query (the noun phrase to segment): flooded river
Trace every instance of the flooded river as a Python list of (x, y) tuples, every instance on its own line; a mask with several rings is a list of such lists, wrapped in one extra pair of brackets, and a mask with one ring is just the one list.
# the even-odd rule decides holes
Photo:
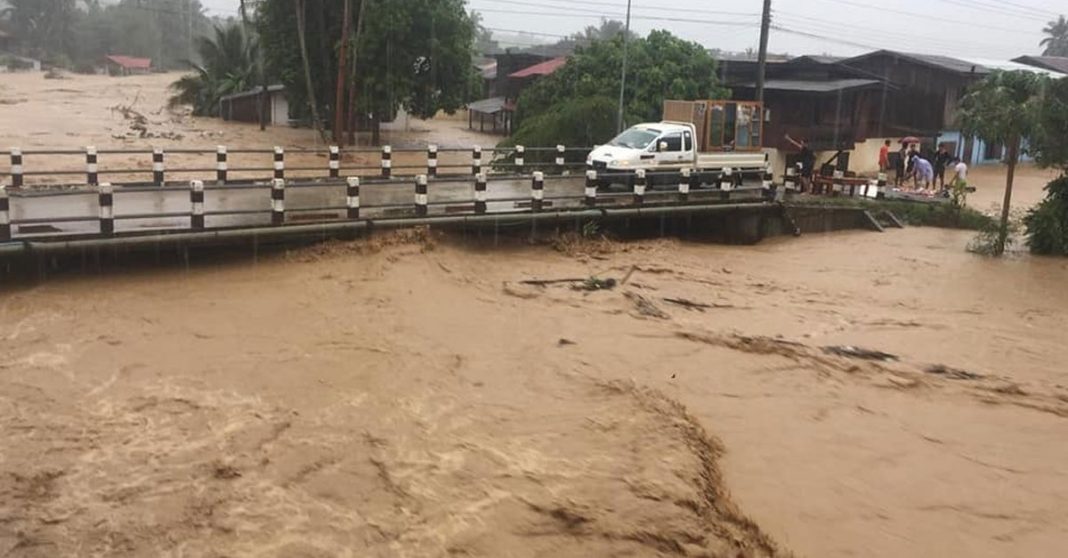
[[(0, 464), (0, 547), (18, 556), (69, 554), (404, 555), (719, 555), (733, 548), (757, 557), (788, 550), (802, 556), (1030, 556), (1055, 554), (1066, 542), (1068, 395), (1063, 338), (1068, 302), (1061, 294), (1068, 262), (1015, 256), (994, 262), (964, 252), (968, 233), (916, 228), (883, 233), (851, 232), (778, 240), (754, 247), (711, 246), (668, 239), (630, 243), (559, 242), (556, 246), (483, 246), (464, 238), (429, 239), (414, 232), (377, 237), (373, 242), (335, 243), (264, 259), (64, 278), (6, 291), (0, 299), (0, 410), (4, 456)], [(522, 280), (593, 277), (627, 280), (612, 290), (577, 291), (571, 282), (532, 287)], [(869, 360), (827, 352), (843, 345), (890, 353), (894, 360)]]
[[(883, 233), (848, 232), (776, 239), (751, 247), (716, 246), (664, 238), (627, 243), (560, 238), (540, 245), (406, 231), (272, 255), (211, 261), (202, 253), (188, 266), (132, 266), (0, 287), (0, 554), (14, 556), (785, 556), (894, 558), (904, 556), (1030, 557), (1059, 555), (1068, 544), (1068, 373), (1067, 261), (1014, 254), (996, 261), (967, 254), (968, 232), (911, 228)], [(145, 147), (127, 136), (128, 122), (107, 108), (119, 102), (151, 115), (153, 130), (179, 133), (196, 144), (312, 145), (307, 131), (275, 130), (265, 136), (253, 127), (171, 115), (160, 109), (173, 76), (85, 77), (54, 81), (23, 73), (0, 84), (0, 123), (0, 145)], [(1000, 169), (976, 169), (974, 205), (983, 208), (1000, 198)], [(1025, 168), (1017, 194), (1024, 206), (1040, 198), (1045, 173)], [(616, 279), (612, 289), (586, 290), (603, 282), (526, 284), (523, 280)], [(439, 125), (404, 140), (448, 142)], [(487, 143), (458, 131), (452, 122), (446, 136)]]

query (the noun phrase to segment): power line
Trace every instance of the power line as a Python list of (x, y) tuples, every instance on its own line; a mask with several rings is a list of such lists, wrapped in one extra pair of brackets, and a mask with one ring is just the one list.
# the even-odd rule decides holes
[[(633, 5), (633, 9), (637, 9), (657, 11), (668, 11), (674, 13), (695, 13), (713, 15), (741, 16), (748, 17), (756, 17), (760, 15), (759, 13), (747, 12), (736, 12), (690, 8), (680, 8), (656, 6)], [(575, 4), (612, 7), (622, 9), (624, 6), (620, 4), (609, 2), (602, 2), (590, 0), (543, 0), (552, 2), (565, 4), (565, 6), (551, 6), (543, 4), (533, 4), (526, 2), (515, 0), (482, 0), (493, 2), (509, 4), (532, 5), (539, 7), (570, 8)]]
[(990, 4), (979, 2), (975, 0), (937, 0), (941, 2), (1004, 16), (1034, 21), (1041, 20), (1045, 21), (1045, 18), (1036, 14), (1029, 14), (1013, 10), (1006, 9), (996, 4)]
[[(864, 38), (871, 37), (892, 42), (910, 41), (917, 44), (924, 43), (940, 50), (952, 50), (958, 47), (963, 46), (979, 49), (986, 49), (987, 53), (992, 53), (991, 44), (955, 40), (949, 41), (924, 36), (846, 24), (842, 24), (841, 28), (834, 28), (836, 33), (854, 33), (859, 32), (863, 34)], [(785, 15), (790, 19), (803, 20), (792, 22), (798, 26), (809, 25), (807, 22), (824, 23), (834, 23), (802, 15), (782, 12), (775, 12)], [(778, 18), (778, 22), (789, 23)]]
[(817, 39), (825, 41), (872, 50), (881, 50), (882, 47), (873, 46), (873, 45), (829, 37), (822, 35), (792, 29), (773, 23), (771, 26), (772, 29), (785, 33), (805, 37)]
[[(886, 6), (877, 4), (867, 4), (846, 0), (818, 0), (825, 2), (833, 3), (877, 11), (886, 14)], [(1017, 34), (1036, 35), (1031, 31), (1026, 31), (1001, 27), (985, 25), (969, 22), (967, 27), (986, 29), (994, 31), (1013, 33)], [(930, 22), (932, 20), (931, 16), (906, 12), (893, 14), (896, 16), (903, 16), (911, 18)]]
[(1044, 17), (1051, 17), (1055, 18), (1058, 16), (1052, 12), (1048, 12), (1045, 8), (1039, 8), (1005, 0), (1001, 0), (1001, 3), (1004, 4), (1017, 7), (1025, 10), (1034, 12)]
[[(595, 14), (577, 13), (557, 13), (526, 11), (507, 10), (483, 8), (472, 8), (474, 11), (518, 15), (532, 15), (554, 17), (563, 17), (574, 18), (581, 17), (602, 19), (610, 16), (603, 14), (599, 15)], [(691, 23), (698, 23), (710, 25), (752, 27), (757, 27), (758, 23), (716, 21), (685, 18), (658, 17), (654, 16), (640, 16), (632, 15), (632, 19), (638, 19), (652, 21), (661, 21)]]

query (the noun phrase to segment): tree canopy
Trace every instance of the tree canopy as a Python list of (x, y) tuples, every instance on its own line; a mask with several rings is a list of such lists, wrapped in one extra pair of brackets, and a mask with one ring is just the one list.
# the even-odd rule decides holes
[(1036, 130), (1029, 138), (1029, 151), (1040, 165), (1047, 167), (1057, 167), (1068, 173), (1068, 112), (1068, 78), (1047, 81), (1043, 89), (1043, 94), (1038, 109)]
[[(431, 117), (440, 110), (452, 113), (463, 105), (477, 77), (472, 63), (475, 25), (461, 0), (354, 0), (351, 12), (355, 21), (362, 11), (364, 18), (359, 42), (350, 42), (356, 62), (353, 74), (358, 112), (367, 115), (373, 124), (391, 119), (399, 107), (418, 117)], [(298, 116), (309, 114), (308, 97), (292, 0), (265, 0), (260, 7), (258, 22), (269, 72), (286, 86), (291, 108)], [(338, 52), (342, 26), (343, 0), (322, 0), (303, 3), (307, 47), (312, 86), (325, 120), (329, 121), (335, 109), (333, 101), (338, 71)], [(350, 30), (355, 30), (361, 22), (353, 21)]]
[(186, 68), (186, 61), (196, 58), (195, 45), (197, 38), (210, 33), (212, 21), (206, 16), (199, 0), (126, 0), (105, 4), (98, 0), (7, 0), (8, 6), (0, 10), (0, 23), (13, 38), (16, 53), (41, 59), (53, 65), (87, 71), (100, 64), (106, 54), (120, 54), (152, 58), (154, 67), (166, 69)]
[(193, 73), (182, 77), (171, 86), (176, 93), (170, 100), (170, 105), (191, 104), (196, 115), (218, 115), (219, 101), (222, 96), (247, 90), (258, 84), (259, 80), (254, 54), (255, 44), (247, 38), (241, 26), (233, 24), (228, 26), (215, 26), (213, 36), (197, 38), (196, 48), (201, 62), (193, 64)]
[[(624, 98), (624, 122), (660, 120), (664, 99), (705, 99), (722, 97), (727, 92), (717, 85), (715, 61), (702, 45), (677, 38), (666, 31), (652, 31), (648, 37), (635, 39), (628, 46), (628, 74)], [(618, 35), (608, 40), (594, 40), (587, 46), (578, 48), (563, 67), (526, 89), (519, 98), (516, 117), (521, 131), (526, 120), (538, 118), (545, 114), (560, 111), (562, 107), (580, 100), (601, 97), (614, 98), (618, 95), (622, 60), (622, 37)], [(595, 142), (605, 141), (615, 132), (614, 128), (596, 130)]]
[(1048, 56), (1059, 56), (1063, 57), (1068, 56), (1068, 20), (1063, 14), (1056, 20), (1050, 21), (1042, 31), (1046, 36), (1040, 42), (1040, 46), (1044, 47), (1043, 55)]
[(1040, 116), (1047, 78), (1028, 71), (997, 72), (989, 75), (974, 85), (961, 101), (960, 118), (963, 131), (978, 136), (989, 143), (1001, 143), (1007, 146), (1006, 161), (1008, 168), (1000, 227), (993, 253), (999, 255), (1004, 252), (1008, 234), (1009, 216), (1014, 175), (1024, 139), (1034, 137), (1039, 133)]

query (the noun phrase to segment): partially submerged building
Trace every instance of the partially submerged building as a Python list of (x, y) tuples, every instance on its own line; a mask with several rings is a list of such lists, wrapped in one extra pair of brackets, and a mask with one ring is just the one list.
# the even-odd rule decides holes
[(288, 125), (290, 121), (289, 116), (289, 107), (284, 85), (277, 84), (261, 88), (257, 88), (234, 94), (223, 96), (220, 100), (219, 114), (224, 120), (254, 123), (259, 123), (261, 106), (265, 109), (266, 123), (270, 125)]
[(148, 58), (135, 57), (123, 55), (107, 55), (105, 59), (105, 66), (108, 75), (115, 76), (120, 76), (150, 73), (152, 68), (151, 64), (152, 60)]

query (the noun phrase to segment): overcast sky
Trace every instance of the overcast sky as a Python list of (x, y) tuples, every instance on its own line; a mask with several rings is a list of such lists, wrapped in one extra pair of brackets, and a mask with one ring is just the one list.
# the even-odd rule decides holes
[[(1061, 0), (893, 0), (878, 2), (868, 0), (773, 0), (773, 24), (784, 28), (771, 30), (769, 50), (794, 55), (824, 53), (850, 55), (878, 48), (884, 48), (963, 57), (1007, 60), (1023, 54), (1040, 54), (1041, 29), (1059, 13), (1068, 13), (1068, 2)], [(710, 48), (737, 51), (758, 47), (761, 0), (632, 0), (632, 28), (643, 35), (653, 29), (664, 29)], [(482, 12), (485, 25), (492, 29), (540, 33), (539, 38), (547, 41), (597, 23), (601, 17), (624, 19), (627, 0), (467, 0), (469, 8)], [(201, 0), (211, 13), (230, 16), (237, 13), (238, 0)], [(534, 37), (516, 37), (513, 32), (511, 47)], [(497, 30), (497, 35), (510, 35)]]

